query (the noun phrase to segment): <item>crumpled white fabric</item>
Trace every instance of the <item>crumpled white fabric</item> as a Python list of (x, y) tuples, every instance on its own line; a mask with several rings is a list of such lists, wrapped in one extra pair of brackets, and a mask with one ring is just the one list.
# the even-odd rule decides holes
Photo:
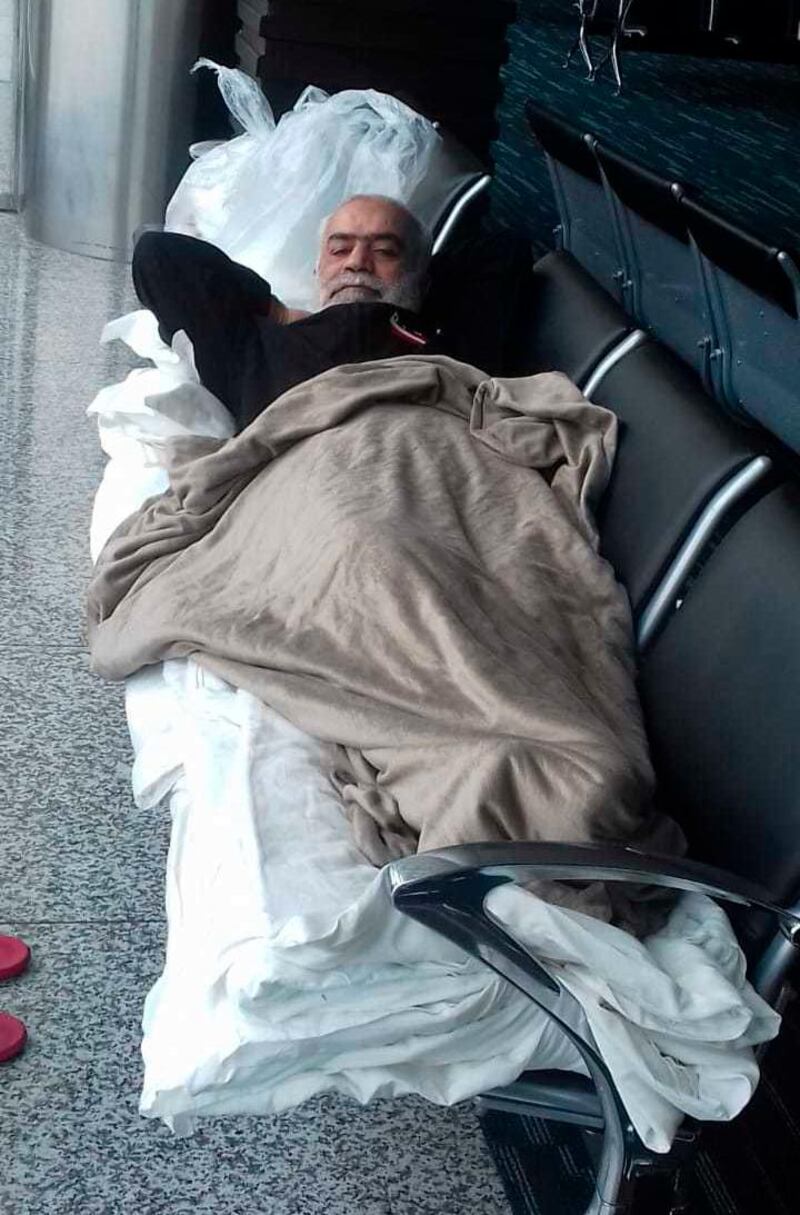
[[(129, 680), (127, 707), (137, 748), (134, 784), (138, 804), (155, 805), (171, 772), (173, 829), (167, 880), (169, 939), (165, 971), (148, 998), (144, 1021), (145, 1080), (140, 1109), (185, 1134), (201, 1114), (278, 1112), (316, 1093), (332, 1089), (362, 1100), (412, 1091), (444, 1105), (510, 1082), (529, 1067), (583, 1070), (575, 1051), (533, 1003), (453, 945), (394, 910), (385, 878), (355, 851), (335, 793), (322, 773), (319, 744), (251, 697), (182, 659)], [(643, 943), (588, 917), (546, 904), (519, 887), (505, 886), (489, 894), (486, 907), (578, 998), (637, 1130), (649, 1147), (666, 1151), (684, 1112), (702, 1119), (729, 1119), (748, 1101), (759, 1077), (751, 1045), (776, 1034), (779, 1019), (745, 984), (742, 960), (725, 915), (705, 896), (684, 895), (664, 929)]]
[[(412, 1091), (447, 1105), (517, 1076), (534, 1056), (553, 1066), (575, 1065), (575, 1055), (558, 1030), (522, 995), (448, 942), (393, 910), (384, 878), (355, 850), (336, 795), (321, 769), (320, 745), (248, 695), (234, 690), (188, 661), (165, 663), (160, 689), (151, 671), (129, 681), (127, 704), (134, 735), (150, 734), (150, 749), (139, 750), (134, 776), (138, 804), (148, 806), (163, 791), (153, 750), (161, 751), (165, 771), (182, 754), (171, 802), (173, 825), (167, 872), (168, 947), (164, 971), (145, 1003), (143, 1052), (146, 1071), (140, 1109), (185, 1134), (202, 1114), (277, 1112), (331, 1088), (363, 1101)], [(173, 735), (150, 733), (154, 716), (172, 721)]]
[(684, 1113), (701, 1120), (728, 1120), (744, 1107), (758, 1084), (759, 1070), (751, 1047), (777, 1036), (781, 1019), (746, 982), (744, 959), (724, 911), (706, 895), (681, 895), (664, 928), (641, 942), (614, 927), (575, 912), (551, 906), (513, 885), (492, 890), (485, 905), (581, 1003), (598, 1047), (642, 1141), (655, 1150), (666, 1152)]
[[(393, 908), (384, 877), (355, 850), (335, 794), (322, 773), (318, 744), (243, 691), (236, 691), (189, 660), (146, 669), (127, 682), (126, 707), (136, 754), (132, 780), (137, 805), (154, 806), (169, 793), (173, 824), (167, 871), (168, 946), (164, 971), (145, 1003), (143, 1048), (145, 1075), (140, 1110), (186, 1134), (200, 1115), (278, 1112), (327, 1089), (349, 1094), (362, 1101), (411, 1091), (447, 1105), (509, 1082), (527, 1068), (583, 1069), (575, 1050), (540, 1009), (483, 965)], [(578, 998), (637, 1131), (650, 1148), (665, 1152), (685, 1112), (701, 1119), (732, 1119), (750, 1098), (759, 1077), (751, 1046), (776, 1036), (780, 1019), (747, 985), (741, 954), (725, 914), (705, 896), (684, 895), (663, 930), (643, 942), (589, 917), (544, 903), (522, 888), (504, 885), (487, 896), (487, 908)], [(103, 391), (89, 409), (100, 417), (102, 446), (112, 457), (95, 503), (91, 541), (95, 553), (123, 516), (164, 482), (160, 458), (167, 433), (225, 434), (230, 421), (223, 407), (200, 388), (180, 336), (170, 352), (146, 317), (135, 313), (106, 330), (156, 362), (156, 371), (133, 372), (123, 384)]]
[(109, 457), (95, 502), (90, 531), (90, 551), (93, 562), (113, 530), (149, 497), (163, 492), (168, 486), (164, 452), (169, 438), (195, 433), (226, 439), (234, 433), (234, 422), (228, 410), (199, 382), (191, 343), (183, 330), (175, 334), (170, 348), (159, 336), (157, 319), (150, 310), (138, 310), (111, 321), (103, 330), (101, 343), (122, 339), (139, 357), (152, 361), (153, 367), (132, 369), (124, 381), (102, 388), (88, 407), (87, 414), (97, 417), (100, 446)]

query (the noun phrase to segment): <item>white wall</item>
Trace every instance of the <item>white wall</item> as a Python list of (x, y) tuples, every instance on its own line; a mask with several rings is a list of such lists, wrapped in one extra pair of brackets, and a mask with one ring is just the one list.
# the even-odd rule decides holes
[(13, 11), (16, 0), (0, 0), (0, 82), (9, 81), (11, 74), (13, 18)]
[(17, 0), (0, 0), (0, 196), (10, 190), (12, 170), (12, 133), (14, 108), (10, 82), (13, 49), (12, 41), (14, 6)]

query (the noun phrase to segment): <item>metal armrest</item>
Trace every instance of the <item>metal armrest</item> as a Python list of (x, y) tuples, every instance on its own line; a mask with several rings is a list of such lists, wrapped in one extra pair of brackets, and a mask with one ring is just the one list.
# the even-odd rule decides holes
[(491, 967), (529, 997), (557, 1023), (582, 1056), (597, 1091), (604, 1118), (603, 1150), (598, 1169), (595, 1196), (585, 1215), (607, 1215), (627, 1209), (635, 1174), (655, 1161), (635, 1133), (579, 1002), (483, 908), (486, 895), (498, 885), (531, 879), (624, 881), (696, 892), (775, 915), (790, 946), (800, 944), (800, 917), (795, 910), (775, 905), (763, 889), (728, 872), (695, 861), (645, 854), (631, 847), (546, 843), (495, 843), (460, 845), (422, 853), (389, 863), (387, 870), (393, 903), (399, 910), (443, 935)]
[(454, 846), (409, 857), (388, 866), (394, 902), (405, 911), (418, 898), (432, 898), (435, 888), (450, 895), (466, 877), (479, 875), (490, 881), (484, 892), (503, 882), (540, 878), (558, 880), (630, 882), (706, 894), (710, 897), (774, 914), (781, 930), (791, 943), (800, 944), (800, 915), (798, 909), (778, 906), (761, 886), (725, 870), (692, 860), (642, 852), (632, 847), (540, 842), (503, 842)]

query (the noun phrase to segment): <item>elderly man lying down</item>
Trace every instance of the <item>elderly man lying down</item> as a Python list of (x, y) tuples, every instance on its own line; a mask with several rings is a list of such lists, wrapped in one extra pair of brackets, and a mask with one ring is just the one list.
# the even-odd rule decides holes
[(141, 302), (155, 313), (167, 341), (178, 330), (185, 330), (192, 341), (201, 382), (229, 408), (239, 426), (245, 425), (280, 394), (296, 384), (337, 365), (408, 353), (427, 341), (413, 330), (427, 284), (430, 242), (422, 227), (404, 206), (379, 196), (358, 196), (343, 204), (323, 225), (317, 271), (320, 310), (312, 314), (286, 308), (257, 273), (230, 260), (220, 249), (192, 237), (168, 233), (145, 233), (136, 246), (133, 264), (134, 283)]
[[(200, 381), (228, 408), (240, 429), (290, 387), (336, 366), (424, 351), (493, 362), (491, 333), (499, 331), (529, 273), (530, 254), (515, 241), (498, 237), (477, 243), (481, 257), (469, 257), (467, 291), (463, 290), (465, 272), (436, 277), (441, 265), (452, 268), (453, 255), (438, 255), (431, 268), (431, 244), (427, 233), (405, 207), (391, 199), (372, 195), (350, 198), (323, 223), (316, 273), (319, 310), (307, 313), (287, 308), (258, 274), (232, 261), (219, 249), (193, 237), (171, 233), (145, 233), (134, 249), (133, 281), (142, 304), (156, 315), (166, 341), (183, 329), (192, 341)], [(430, 268), (434, 271), (433, 290), (429, 292)]]
[[(380, 270), (375, 279), (342, 287), (343, 304), (295, 323), (297, 362), (291, 372), (270, 362), (268, 329), (243, 320), (243, 306), (225, 295), (219, 306), (238, 319), (233, 349), (242, 359), (248, 426), (231, 440), (185, 439), (173, 444), (168, 492), (148, 502), (116, 530), (99, 557), (89, 596), (90, 639), (94, 671), (115, 680), (166, 658), (189, 656), (235, 686), (248, 691), (307, 733), (329, 743), (329, 771), (360, 851), (377, 866), (411, 851), (476, 840), (632, 841), (659, 852), (680, 846), (678, 831), (651, 808), (652, 774), (636, 695), (628, 605), (610, 567), (599, 557), (592, 511), (612, 471), (616, 418), (591, 404), (560, 373), (504, 380), (440, 354), (391, 350), (395, 305), (351, 298), (401, 280)], [(400, 243), (387, 232), (368, 237), (337, 226), (326, 250), (346, 263), (360, 247), (376, 268)], [(593, 887), (575, 895), (579, 908), (632, 924), (630, 906), (612, 908), (608, 891)], [(327, 279), (326, 252), (320, 262), (322, 302), (333, 302), (353, 268)], [(343, 348), (351, 361), (314, 375), (316, 358), (340, 361)], [(372, 308), (385, 357), (374, 359)], [(328, 335), (312, 351), (309, 334)]]

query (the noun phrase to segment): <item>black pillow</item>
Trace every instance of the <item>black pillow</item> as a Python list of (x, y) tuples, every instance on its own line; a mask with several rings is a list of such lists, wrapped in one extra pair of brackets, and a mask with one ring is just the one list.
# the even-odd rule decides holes
[(530, 306), (530, 297), (534, 287), (532, 248), (528, 240), (510, 231), (499, 231), (455, 240), (431, 260), (430, 285), (422, 313), (423, 326), (429, 331), (440, 330), (441, 335), (436, 345), (449, 355), (484, 370), (491, 375), (517, 375), (515, 336), (521, 312)]

